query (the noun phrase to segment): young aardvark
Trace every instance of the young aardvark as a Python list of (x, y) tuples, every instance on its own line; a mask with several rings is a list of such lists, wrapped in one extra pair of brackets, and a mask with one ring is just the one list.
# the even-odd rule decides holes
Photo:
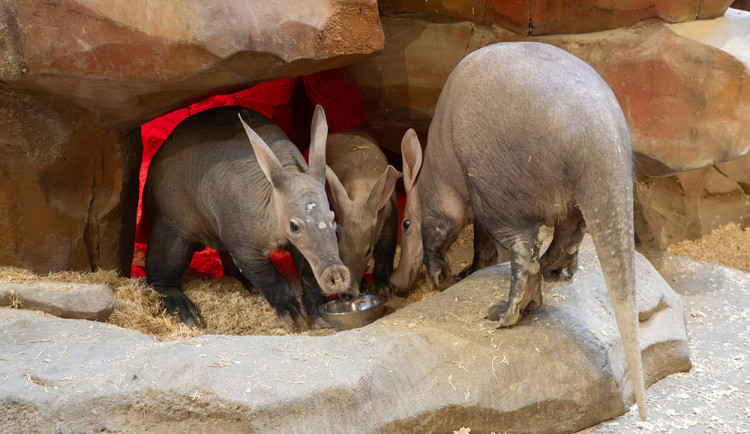
[[(327, 294), (350, 291), (349, 273), (339, 258), (334, 219), (325, 192), (325, 150), (327, 127), (323, 109), (318, 105), (313, 118), (309, 167), (296, 147), (272, 121), (258, 113), (239, 107), (224, 107), (205, 111), (188, 118), (175, 128), (152, 160), (144, 193), (145, 210), (152, 225), (146, 260), (147, 283), (162, 296), (166, 309), (186, 323), (196, 325), (202, 323), (198, 311), (181, 290), (180, 279), (196, 250), (208, 246), (219, 250), (226, 270), (241, 280), (246, 289), (257, 288), (280, 316), (288, 318), (300, 329), (307, 326), (302, 308), (295, 295), (268, 257), (276, 247), (290, 249), (295, 257), (307, 259), (319, 286)], [(308, 311), (308, 320), (315, 314)]]
[(398, 210), (396, 205), (395, 182), (402, 174), (390, 165), (374, 138), (361, 131), (338, 132), (329, 136), (326, 148), (327, 169), (326, 176), (330, 203), (335, 213), (339, 231), (339, 251), (341, 259), (350, 272), (352, 286), (366, 285), (362, 276), (366, 270), (370, 259), (374, 257), (373, 281), (378, 294), (390, 297), (393, 289), (389, 281), (392, 273), (398, 233)]

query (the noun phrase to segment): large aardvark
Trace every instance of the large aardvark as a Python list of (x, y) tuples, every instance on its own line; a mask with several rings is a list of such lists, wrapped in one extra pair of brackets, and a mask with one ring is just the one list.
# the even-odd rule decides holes
[[(602, 268), (624, 348), (640, 416), (645, 419), (643, 370), (639, 344), (634, 261), (632, 144), (626, 121), (614, 94), (594, 69), (566, 51), (539, 42), (498, 43), (475, 51), (462, 60), (449, 77), (440, 96), (430, 128), (423, 163), (421, 147), (413, 130), (408, 131), (402, 143), (407, 201), (402, 229), (401, 261), (391, 280), (397, 288), (411, 287), (423, 262), (428, 284), (435, 285), (450, 273), (443, 256), (465, 225), (472, 220), (487, 242), (510, 250), (512, 276), (509, 300), (490, 306), (488, 318), (506, 327), (516, 323), (522, 311), (540, 308), (542, 275), (575, 274), (579, 247), (585, 228), (592, 236)], [(554, 227), (553, 241), (540, 259), (540, 226)]]

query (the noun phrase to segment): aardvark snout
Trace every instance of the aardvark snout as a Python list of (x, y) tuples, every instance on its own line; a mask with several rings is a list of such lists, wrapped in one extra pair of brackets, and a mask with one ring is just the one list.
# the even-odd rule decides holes
[(321, 276), (321, 284), (324, 294), (333, 294), (347, 291), (350, 284), (350, 277), (348, 269), (342, 265), (334, 265), (325, 269)]
[[(357, 284), (351, 284), (345, 292), (338, 292), (338, 298), (344, 301), (351, 301), (360, 296), (360, 292)], [(352, 282), (355, 283), (357, 282)]]
[(390, 283), (396, 288), (398, 293), (401, 294), (408, 292), (412, 288), (415, 283), (417, 275), (417, 268), (411, 268), (407, 270), (399, 268), (392, 275), (390, 279)]

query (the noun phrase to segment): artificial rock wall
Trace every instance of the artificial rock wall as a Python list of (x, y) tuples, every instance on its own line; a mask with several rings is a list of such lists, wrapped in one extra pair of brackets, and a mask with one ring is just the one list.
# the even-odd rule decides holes
[(746, 191), (748, 185), (745, 156), (749, 147), (750, 89), (747, 51), (750, 26), (748, 15), (727, 8), (732, 1), (716, 0), (614, 2), (610, 1), (404, 0), (228, 1), (185, 1), (169, 5), (151, 0), (137, 0), (121, 4), (100, 0), (0, 0), (0, 265), (20, 266), (40, 272), (69, 269), (117, 268), (130, 271), (141, 147), (139, 125), (155, 117), (211, 95), (242, 89), (262, 81), (344, 67), (362, 92), (368, 114), (368, 128), (387, 147), (395, 150), (406, 127), (414, 127), (424, 135), (441, 88), (450, 71), (466, 54), (484, 45), (500, 41), (537, 40), (564, 47), (595, 67), (615, 91), (629, 120), (638, 157), (637, 232), (641, 243), (661, 247), (684, 238), (698, 236), (723, 220), (739, 220), (750, 214)]
[(367, 106), (370, 129), (384, 146), (397, 150), (405, 128), (413, 127), (424, 138), (443, 84), (456, 64), (471, 51), (495, 42), (530, 40), (552, 44), (568, 50), (594, 67), (615, 92), (628, 121), (636, 154), (636, 235), (644, 247), (663, 248), (687, 238), (697, 238), (721, 224), (749, 219), (747, 160), (742, 158), (750, 147), (750, 14), (727, 8), (732, 1), (642, 2), (635, 8), (631, 2), (524, 2), (524, 8), (513, 8), (510, 2), (484, 2), (383, 0), (382, 23), (387, 43), (382, 54), (347, 68), (362, 91)]

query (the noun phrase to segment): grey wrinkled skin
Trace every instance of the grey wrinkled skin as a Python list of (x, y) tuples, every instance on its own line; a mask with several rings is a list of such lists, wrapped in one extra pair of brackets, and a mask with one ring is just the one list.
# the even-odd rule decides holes
[(296, 147), (277, 126), (261, 114), (239, 107), (225, 107), (208, 110), (190, 117), (177, 126), (153, 157), (144, 191), (144, 208), (152, 226), (146, 258), (147, 283), (161, 295), (167, 310), (189, 325), (201, 324), (200, 315), (193, 304), (182, 292), (179, 280), (189, 265), (193, 252), (207, 246), (219, 250), (227, 273), (238, 278), (247, 289), (257, 288), (281, 317), (290, 319), (296, 328), (305, 329), (308, 325), (305, 315), (293, 292), (269, 259), (273, 248), (291, 249), (293, 254), (306, 260), (320, 288), (327, 294), (348, 291), (350, 274), (339, 259), (334, 220), (325, 192), (325, 146), (327, 127), (323, 110), (318, 105), (313, 120), (309, 167)]
[[(600, 261), (623, 344), (641, 417), (645, 419), (643, 372), (639, 346), (637, 309), (635, 304), (634, 247), (632, 191), (632, 144), (627, 125), (617, 100), (605, 82), (589, 65), (563, 50), (546, 44), (522, 42), (494, 44), (476, 51), (464, 58), (450, 75), (441, 94), (430, 129), (423, 163), (417, 135), (411, 130), (404, 137), (404, 179), (408, 191), (405, 218), (411, 218), (409, 231), (420, 231), (427, 282), (435, 287), (450, 273), (443, 255), (467, 223), (473, 220), (493, 243), (510, 250), (512, 279), (509, 300), (490, 306), (488, 318), (504, 326), (516, 324), (522, 312), (540, 308), (542, 275), (555, 276), (565, 271), (572, 276), (577, 267), (577, 254), (584, 228), (591, 234)], [(419, 243), (416, 234), (406, 238), (402, 232), (402, 260), (393, 277), (406, 285), (421, 265), (403, 252), (418, 251), (417, 247), (403, 243)], [(552, 245), (540, 259), (539, 227), (543, 225), (555, 227)], [(492, 242), (485, 240), (482, 250), (488, 251)]]
[(389, 165), (383, 152), (371, 136), (362, 131), (349, 131), (332, 134), (328, 137), (326, 152), (328, 170), (326, 174), (329, 201), (336, 215), (339, 233), (339, 251), (342, 262), (349, 268), (351, 279), (350, 293), (358, 293), (361, 287), (367, 286), (362, 278), (370, 259), (374, 258), (373, 278), (376, 292), (385, 297), (393, 296), (393, 288), (389, 281), (392, 273), (398, 233), (398, 210), (396, 204), (395, 184), (401, 173)]

